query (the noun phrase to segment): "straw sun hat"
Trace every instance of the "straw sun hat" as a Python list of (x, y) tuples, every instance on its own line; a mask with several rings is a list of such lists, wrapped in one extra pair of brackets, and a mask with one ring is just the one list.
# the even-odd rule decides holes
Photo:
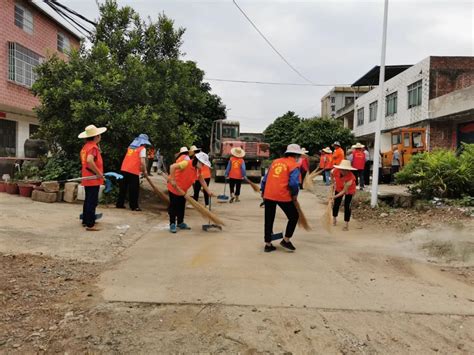
[(238, 158), (242, 158), (244, 157), (246, 153), (245, 152), (242, 148), (238, 147), (235, 147), (231, 149), (231, 154), (234, 156)]
[(334, 165), (334, 169), (335, 168), (342, 170), (358, 170), (351, 166), (351, 162), (348, 160), (342, 160), (340, 164), (338, 165)]
[(189, 150), (191, 152), (201, 151), (201, 148), (199, 148), (194, 145), (190, 147)]
[(285, 153), (286, 154), (294, 154), (303, 155), (304, 153), (303, 149), (297, 144), (289, 144)]
[(78, 138), (82, 139), (94, 137), (103, 134), (106, 130), (107, 132), (107, 128), (106, 127), (102, 127), (98, 128), (94, 125), (88, 125), (83, 132), (78, 135)]
[(322, 150), (322, 151), (329, 154), (333, 152), (332, 151), (329, 147), (327, 147)]
[(361, 149), (365, 147), (365, 146), (358, 142), (359, 143), (357, 143), (351, 147), (354, 149)]

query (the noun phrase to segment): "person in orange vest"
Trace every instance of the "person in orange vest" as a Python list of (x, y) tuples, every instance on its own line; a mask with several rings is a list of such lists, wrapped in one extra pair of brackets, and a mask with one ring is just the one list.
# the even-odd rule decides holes
[(98, 178), (84, 180), (80, 183), (84, 186), (85, 196), (83, 207), (83, 224), (87, 231), (98, 231), (101, 229), (96, 226), (96, 208), (98, 204), (98, 200), (100, 185), (104, 184), (103, 165), (103, 161), (100, 149), (98, 145), (101, 140), (101, 135), (108, 129), (105, 127), (98, 128), (94, 125), (90, 125), (85, 128), (85, 131), (79, 134), (78, 138), (87, 140), (80, 152), (80, 156), (82, 168), (82, 177), (85, 178), (96, 176)]
[(323, 164), (322, 168), (323, 170), (324, 181), (327, 187), (328, 186), (332, 183), (331, 182), (330, 174), (333, 167), (333, 157), (331, 149), (327, 147), (322, 150), (322, 151), (324, 155), (322, 156)]
[(174, 162), (178, 163), (184, 160), (190, 160), (189, 151), (187, 147), (181, 147), (179, 152), (176, 155), (176, 161)]
[(119, 186), (119, 195), (116, 204), (116, 208), (125, 208), (124, 203), (128, 191), (128, 195), (129, 206), (132, 211), (141, 211), (138, 203), (139, 197), (139, 184), (140, 172), (145, 176), (147, 175), (146, 164), (146, 145), (150, 146), (151, 144), (147, 135), (145, 134), (141, 134), (136, 138), (134, 139), (128, 148), (122, 163), (121, 170), (123, 177), (120, 181)]
[[(208, 187), (209, 187), (211, 179), (211, 168), (204, 164), (203, 164), (201, 168), (201, 174), (205, 181)], [(194, 200), (198, 201), (199, 197), (199, 194), (202, 188), (202, 185), (199, 179), (194, 182), (193, 188), (194, 192), (193, 197)], [(200, 152), (201, 152), (201, 148), (199, 148), (194, 145), (189, 149), (190, 155), (191, 157)], [(203, 188), (203, 192), (205, 201), (205, 206), (209, 208), (209, 196), (207, 192)]]
[(276, 207), (279, 206), (287, 216), (288, 220), (284, 237), (280, 244), (283, 247), (291, 251), (296, 249), (290, 240), (294, 233), (299, 217), (297, 209), (294, 203), (297, 199), (299, 191), (299, 180), (300, 174), (299, 161), (303, 151), (298, 144), (289, 144), (283, 157), (273, 161), (267, 173), (261, 183), (261, 189), (265, 204), (265, 215), (264, 238), (265, 244), (264, 251), (269, 253), (277, 249), (271, 244), (272, 240), (273, 228), (276, 211)]
[(155, 157), (155, 151), (154, 147), (150, 147), (147, 151), (147, 170), (148, 176), (153, 176), (151, 173), (151, 171)]
[(335, 193), (333, 197), (333, 209), (332, 213), (333, 217), (333, 225), (336, 225), (339, 208), (342, 202), (342, 198), (344, 197), (344, 216), (345, 226), (343, 227), (343, 231), (347, 231), (349, 227), (349, 223), (351, 215), (351, 205), (352, 199), (356, 192), (356, 183), (354, 174), (351, 171), (357, 170), (351, 166), (351, 162), (348, 160), (344, 160), (338, 165), (334, 165), (334, 168), (331, 174), (335, 185)]
[(339, 141), (335, 141), (333, 144), (334, 149), (333, 154), (333, 164), (336, 165), (340, 164), (341, 162), (344, 158), (345, 157), (343, 149), (342, 149), (340, 144)]
[(364, 173), (366, 160), (366, 156), (363, 150), (365, 146), (360, 143), (355, 144), (357, 145), (352, 146), (353, 150), (352, 155), (352, 167), (353, 167), (357, 170), (356, 181), (356, 185), (359, 184), (360, 188), (361, 192), (362, 190), (363, 192), (365, 179), (364, 178)]
[(229, 161), (225, 173), (225, 178), (229, 179), (229, 183), (231, 195), (230, 203), (236, 202), (240, 202), (240, 196), (241, 186), (242, 180), (246, 179), (246, 167), (244, 159), (245, 155), (245, 151), (239, 147), (235, 147), (231, 149), (231, 154), (232, 156)]
[(170, 165), (170, 173), (168, 177), (168, 189), (170, 201), (168, 211), (170, 222), (170, 233), (176, 233), (178, 229), (183, 230), (189, 230), (191, 229), (184, 221), (186, 202), (184, 195), (187, 191), (194, 183), (198, 179), (202, 186), (209, 196), (213, 196), (213, 193), (209, 189), (202, 175), (201, 169), (205, 165), (210, 168), (211, 166), (208, 155), (202, 152), (199, 152), (194, 155), (192, 159), (183, 159), (181, 162)]
[(305, 149), (306, 148), (301, 148), (303, 152), (303, 154), (300, 159), (300, 189), (303, 190), (303, 182), (309, 170), (309, 162), (308, 155), (306, 155), (310, 152)]

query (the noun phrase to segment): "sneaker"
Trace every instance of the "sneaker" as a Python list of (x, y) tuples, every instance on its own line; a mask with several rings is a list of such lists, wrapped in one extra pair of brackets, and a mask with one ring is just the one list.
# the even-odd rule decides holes
[(280, 243), (281, 246), (291, 251), (294, 251), (296, 249), (291, 242), (292, 241), (287, 242), (283, 239)]
[(176, 224), (172, 223), (174, 224), (170, 224), (170, 232), (172, 233), (176, 233), (177, 231)]
[(264, 252), (271, 252), (276, 250), (276, 247), (272, 245), (265, 245)]
[(177, 227), (182, 230), (191, 230), (191, 227), (190, 227), (185, 223), (184, 222), (179, 224), (178, 225)]

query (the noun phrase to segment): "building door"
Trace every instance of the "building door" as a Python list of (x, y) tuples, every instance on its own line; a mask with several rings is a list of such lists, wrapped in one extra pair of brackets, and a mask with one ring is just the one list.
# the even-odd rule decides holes
[(18, 122), (4, 119), (0, 119), (0, 157), (16, 157), (16, 149), (17, 123)]
[(461, 143), (474, 144), (474, 120), (473, 122), (463, 123), (465, 124), (460, 124), (458, 127), (458, 140), (457, 138), (458, 145), (458, 149), (461, 145)]

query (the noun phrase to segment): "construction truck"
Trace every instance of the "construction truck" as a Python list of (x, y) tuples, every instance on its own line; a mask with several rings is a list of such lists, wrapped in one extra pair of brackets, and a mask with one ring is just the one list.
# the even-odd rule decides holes
[(393, 173), (392, 166), (394, 147), (396, 146), (398, 149), (400, 160), (400, 169), (402, 169), (410, 160), (413, 155), (426, 151), (426, 128), (403, 128), (394, 130), (391, 132), (391, 150), (382, 153), (382, 158), (381, 181), (387, 183), (393, 180), (392, 173)]
[(263, 160), (268, 159), (270, 155), (269, 144), (263, 142), (263, 134), (253, 133), (240, 133), (240, 123), (237, 121), (224, 120), (214, 120), (212, 127), (210, 146), (210, 157), (214, 167), (213, 171), (214, 177), (216, 182), (222, 182), (225, 178), (225, 172), (228, 160), (231, 155), (231, 149), (235, 147), (241, 147), (246, 153), (245, 158), (247, 177), (254, 182), (259, 182), (262, 177), (262, 173), (261, 169)]

